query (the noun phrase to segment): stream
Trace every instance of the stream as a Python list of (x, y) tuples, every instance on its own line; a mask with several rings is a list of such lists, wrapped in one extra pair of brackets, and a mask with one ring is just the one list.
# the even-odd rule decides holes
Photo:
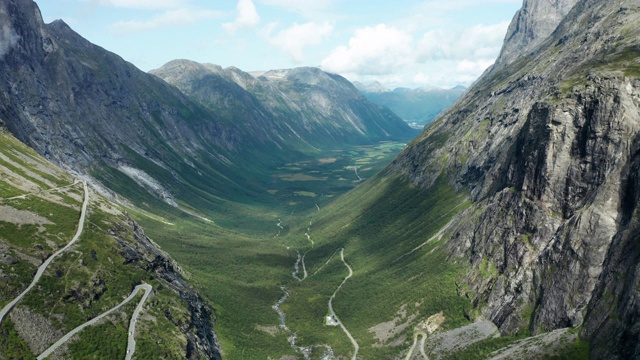
[(324, 351), (321, 357), (322, 360), (334, 360), (334, 353), (332, 348), (327, 345), (317, 345), (306, 347), (301, 347), (296, 345), (297, 335), (286, 326), (286, 314), (279, 308), (287, 299), (290, 295), (290, 292), (283, 286), (281, 286), (281, 290), (285, 293), (272, 307), (279, 315), (279, 327), (289, 334), (288, 340), (292, 348), (303, 355), (306, 360), (312, 359), (311, 358), (312, 353), (315, 348), (323, 348)]

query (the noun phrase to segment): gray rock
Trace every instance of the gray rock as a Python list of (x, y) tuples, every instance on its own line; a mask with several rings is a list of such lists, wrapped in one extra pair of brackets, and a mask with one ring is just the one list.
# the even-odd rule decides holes
[(474, 205), (454, 220), (447, 246), (454, 257), (467, 262), (469, 270), (464, 278), (469, 290), (461, 292), (469, 296), (477, 308), (506, 334), (527, 330), (538, 333), (561, 328), (584, 326), (580, 336), (592, 340), (593, 358), (633, 358), (640, 355), (640, 278), (637, 207), (640, 185), (637, 174), (640, 167), (640, 82), (638, 71), (640, 29), (636, 26), (640, 12), (638, 1), (611, 2), (584, 0), (577, 2), (553, 33), (528, 54), (489, 72), (467, 92), (454, 107), (431, 126), (395, 160), (389, 171), (403, 173), (416, 185), (427, 188), (444, 172), (452, 186), (471, 195)]
[(496, 67), (502, 67), (511, 63), (519, 57), (526, 54), (537, 46), (543, 41), (547, 39), (578, 1), (579, 0), (524, 0), (522, 8), (517, 12), (509, 26), (501, 52), (496, 62)]
[(471, 324), (458, 328), (444, 332), (438, 333), (428, 337), (425, 343), (425, 348), (431, 358), (438, 360), (444, 358), (449, 354), (454, 353), (478, 342), (491, 338), (500, 336), (499, 329), (492, 322), (485, 320), (481, 320)]
[(551, 332), (524, 339), (519, 341), (508, 347), (495, 351), (489, 359), (492, 360), (516, 360), (525, 359), (544, 358), (556, 356), (564, 350), (569, 345), (573, 344), (578, 338), (577, 334), (569, 332), (568, 329), (559, 329)]
[(18, 260), (14, 257), (8, 254), (4, 253), (0, 253), (0, 264), (11, 265), (15, 264)]

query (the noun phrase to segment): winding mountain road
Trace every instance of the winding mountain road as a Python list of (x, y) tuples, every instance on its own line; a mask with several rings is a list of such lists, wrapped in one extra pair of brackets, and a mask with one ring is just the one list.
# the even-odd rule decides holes
[(53, 254), (42, 263), (38, 269), (31, 283), (24, 291), (8, 304), (0, 311), (0, 324), (6, 316), (17, 303), (33, 288), (47, 268), (56, 257), (67, 250), (70, 247), (79, 239), (84, 227), (86, 212), (89, 200), (89, 194), (86, 181), (83, 181), (84, 195), (84, 199), (80, 217), (76, 234), (74, 236), (70, 242), (64, 247)]
[(333, 318), (342, 329), (345, 333), (352, 343), (354, 347), (354, 353), (351, 360), (356, 360), (359, 349), (359, 345), (350, 333), (336, 314), (332, 306), (332, 302), (338, 292), (341, 288), (346, 282), (353, 274), (353, 270), (344, 259), (344, 247), (341, 250), (341, 257), (342, 261), (349, 271), (349, 275), (345, 278), (332, 295), (329, 300), (328, 304), (329, 312), (329, 316)]
[(81, 182), (80, 180), (75, 180), (74, 182), (68, 185), (61, 186), (39, 191), (29, 193), (25, 193), (20, 195), (2, 199), (5, 200), (24, 199), (26, 196), (42, 194), (71, 187)]
[(140, 290), (145, 290), (145, 293), (135, 310), (130, 321), (128, 336), (128, 343), (126, 356), (125, 360), (130, 360), (135, 350), (135, 342), (134, 337), (135, 325), (141, 309), (151, 292), (152, 286), (148, 284), (142, 284), (136, 286), (129, 296), (119, 304), (107, 311), (99, 315), (85, 323), (75, 328), (61, 338), (36, 358), (40, 360), (44, 359), (50, 355), (60, 346), (83, 329), (96, 323), (105, 317), (116, 311), (121, 307), (129, 302), (137, 295)]
[(128, 343), (126, 356), (125, 360), (130, 360), (135, 350), (136, 343), (134, 337), (135, 333), (135, 329), (136, 323), (145, 302), (149, 296), (152, 290), (152, 286), (148, 284), (141, 284), (136, 287), (130, 296), (131, 299), (140, 289), (144, 289), (145, 293), (135, 309), (132, 315), (129, 326), (128, 335)]
[(420, 352), (423, 357), (424, 360), (430, 360), (428, 356), (426, 354), (424, 349), (425, 347), (425, 343), (427, 336), (428, 335), (424, 332), (422, 331), (418, 331), (414, 333), (413, 340), (413, 344), (404, 360), (410, 360), (417, 345), (418, 344), (417, 339), (420, 335), (422, 338), (420, 342)]

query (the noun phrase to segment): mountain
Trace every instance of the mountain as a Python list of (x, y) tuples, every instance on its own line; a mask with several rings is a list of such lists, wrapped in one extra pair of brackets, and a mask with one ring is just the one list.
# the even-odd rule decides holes
[[(0, 123), (20, 140), (65, 169), (85, 175), (93, 185), (114, 196), (120, 196), (149, 209), (168, 206), (190, 212), (213, 210), (218, 214), (226, 214), (225, 201), (250, 202), (267, 195), (264, 186), (270, 170), (277, 165), (317, 152), (316, 145), (340, 145), (346, 143), (369, 143), (383, 139), (409, 139), (416, 133), (389, 111), (371, 104), (343, 78), (313, 69), (300, 69), (283, 72), (283, 81), (263, 80), (251, 85), (254, 78), (235, 69), (213, 80), (205, 94), (215, 105), (192, 99), (156, 76), (142, 72), (116, 55), (88, 42), (60, 20), (45, 25), (36, 4), (31, 1), (17, 0), (0, 3), (2, 17), (7, 29), (2, 36), (7, 37), (2, 53), (0, 81)], [(296, 105), (292, 92), (304, 89), (307, 97), (317, 101)], [(232, 79), (246, 81), (254, 93), (250, 93)], [(222, 69), (209, 68), (211, 74), (220, 74)], [(153, 204), (145, 199), (150, 195), (154, 197)], [(191, 70), (203, 70), (194, 65)]]
[[(128, 350), (127, 329), (136, 333), (135, 357), (143, 358), (172, 357), (194, 359), (206, 358), (220, 359), (219, 345), (213, 329), (213, 310), (185, 278), (186, 274), (173, 260), (145, 235), (141, 227), (121, 207), (110, 202), (66, 172), (47, 161), (3, 130), (0, 134), (0, 293), (0, 358), (7, 359), (35, 358), (76, 327), (104, 314), (106, 319), (81, 331), (54, 351), (52, 358), (124, 358)], [(114, 308), (143, 284), (146, 288), (147, 301), (139, 295), (118, 309)], [(144, 312), (131, 329), (129, 321), (138, 302)], [(35, 274), (38, 267), (44, 271), (33, 287), (28, 286), (41, 273)], [(21, 293), (25, 295), (13, 306), (9, 306)]]
[(355, 81), (354, 80), (353, 84), (357, 89), (364, 93), (371, 92), (387, 92), (391, 91), (391, 90), (383, 85), (379, 82), (363, 83)]
[[(312, 349), (330, 343), (342, 357), (372, 358), (412, 357), (423, 351), (429, 358), (490, 359), (568, 358), (573, 359), (634, 359), (640, 357), (640, 215), (639, 211), (640, 191), (640, 29), (637, 25), (640, 4), (636, 1), (581, 0), (545, 35), (536, 36), (537, 47), (516, 47), (512, 62), (493, 67), (452, 106), (412, 141), (386, 170), (313, 214), (313, 220), (289, 231), (296, 237), (306, 234), (315, 241), (309, 244), (298, 243), (297, 279), (286, 284), (287, 326), (299, 337), (298, 346)], [(314, 324), (316, 316), (329, 316), (326, 322)], [(340, 328), (354, 340), (340, 339)], [(333, 301), (328, 315), (325, 300)], [(334, 323), (341, 327), (331, 333)]]
[(315, 68), (301, 68), (263, 72), (257, 77), (233, 67), (226, 69), (210, 64), (201, 64), (185, 60), (175, 60), (150, 72), (178, 88), (185, 94), (216, 113), (224, 113), (243, 122), (244, 126), (250, 128), (259, 127), (277, 136), (279, 140), (275, 140), (284, 148), (300, 142), (300, 147), (307, 143), (314, 147), (331, 146), (347, 143), (363, 143), (382, 140), (410, 138), (416, 134), (395, 115), (386, 109), (369, 103), (347, 80), (338, 75), (327, 73)]
[(387, 107), (407, 122), (420, 129), (427, 125), (443, 111), (453, 104), (464, 92), (466, 88), (459, 86), (447, 90), (433, 87), (425, 87), (412, 89), (404, 88), (397, 88), (392, 91), (385, 89), (380, 90), (380, 88), (374, 85), (356, 84), (365, 97), (375, 104), (383, 105)]
[[(67, 169), (92, 177), (91, 182), (99, 186), (98, 181), (111, 190), (126, 189), (126, 196), (133, 200), (152, 194), (161, 202), (174, 207), (179, 205), (181, 193), (186, 193), (185, 184), (219, 195), (229, 193), (221, 184), (229, 184), (229, 177), (244, 185), (248, 192), (253, 188), (240, 167), (234, 167), (231, 160), (240, 152), (251, 153), (244, 149), (275, 148), (261, 128), (247, 129), (229, 119), (209, 111), (156, 77), (142, 72), (116, 55), (88, 42), (61, 21), (44, 24), (36, 4), (31, 1), (17, 0), (1, 2), (3, 23), (15, 40), (5, 52), (1, 62), (0, 86), (4, 95), (0, 100), (0, 118), (4, 126), (19, 139), (49, 159)], [(194, 168), (197, 163), (207, 163), (212, 167)]]
[[(457, 104), (407, 147), (390, 168), (390, 174), (400, 174), (427, 191), (444, 178), (458, 193), (467, 193), (473, 204), (443, 229), (451, 256), (468, 267), (459, 292), (470, 299), (481, 314), (495, 323), (503, 334), (512, 334), (525, 329), (535, 334), (568, 327), (579, 328), (581, 338), (590, 340), (592, 358), (632, 358), (640, 355), (638, 295), (640, 290), (638, 253), (638, 137), (640, 129), (640, 56), (639, 31), (635, 20), (640, 9), (636, 1), (611, 2), (582, 0), (575, 5), (549, 37), (542, 39), (554, 26), (546, 26), (547, 15), (557, 13), (526, 2), (514, 19), (503, 51), (504, 65), (493, 69), (469, 90)], [(513, 48), (512, 39), (531, 37), (531, 24), (538, 24), (536, 46), (522, 42)], [(553, 2), (561, 12), (571, 7), (571, 3)]]
[[(0, 278), (7, 284), (0, 300), (4, 306), (25, 287), (43, 259), (63, 248), (80, 222), (87, 233), (51, 263), (46, 280), (34, 287), (3, 323), (0, 346), (13, 357), (26, 357), (46, 346), (27, 338), (34, 323), (52, 331), (67, 331), (117, 304), (143, 282), (157, 290), (141, 318), (140, 358), (219, 356), (210, 325), (210, 308), (180, 292), (186, 275), (143, 234), (127, 212), (136, 217), (173, 257), (184, 262), (203, 294), (219, 308), (218, 334), (229, 358), (337, 357), (367, 359), (410, 357), (419, 352), (433, 358), (636, 358), (640, 353), (639, 216), (640, 54), (637, 1), (612, 2), (580, 0), (563, 16), (555, 16), (547, 33), (528, 34), (530, 27), (516, 26), (522, 18), (539, 25), (548, 11), (522, 12), (515, 18), (513, 40), (525, 35), (538, 45), (517, 41), (509, 60), (491, 69), (401, 153), (390, 167), (333, 201), (301, 189), (292, 180), (321, 183), (343, 167), (335, 156), (316, 160), (318, 165), (337, 164), (334, 168), (312, 169), (304, 149), (354, 134), (365, 143), (364, 128), (378, 139), (390, 133), (371, 106), (341, 77), (310, 68), (270, 71), (255, 76), (235, 69), (177, 61), (172, 75), (179, 90), (153, 75), (142, 73), (120, 58), (83, 40), (60, 21), (45, 26), (34, 3), (15, 0), (0, 3), (2, 30), (0, 119), (5, 128), (55, 162), (96, 179), (137, 205), (124, 209), (109, 203), (60, 170), (42, 170), (51, 166), (12, 137), (2, 137), (2, 187)], [(126, 328), (131, 302), (104, 327), (85, 333), (67, 350), (81, 359), (98, 338), (98, 358), (122, 357)], [(305, 126), (318, 127), (340, 112), (344, 106), (346, 122), (330, 125), (322, 142), (294, 129), (286, 114), (298, 114)], [(300, 214), (290, 211), (297, 201), (263, 202), (267, 193), (286, 188), (300, 197), (323, 200)], [(358, 157), (349, 175), (359, 178), (357, 166), (381, 155), (376, 149)], [(267, 173), (284, 168), (291, 170), (277, 188)], [(371, 125), (362, 113), (378, 119)], [(87, 212), (82, 210), (83, 199), (89, 199)]]
[(516, 14), (507, 31), (504, 43), (499, 56), (495, 63), (497, 67), (501, 67), (512, 62), (536, 47), (550, 35), (578, 1), (579, 0), (559, 0), (543, 1), (525, 0), (522, 7)]

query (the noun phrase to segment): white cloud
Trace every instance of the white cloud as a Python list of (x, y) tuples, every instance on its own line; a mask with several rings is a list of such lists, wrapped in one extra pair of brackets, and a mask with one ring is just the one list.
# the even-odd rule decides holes
[(371, 27), (367, 27), (356, 30), (354, 34), (350, 39), (348, 46), (340, 46), (334, 49), (321, 63), (322, 68), (330, 72), (343, 73), (356, 73), (366, 75), (380, 75), (390, 73), (412, 62), (413, 44), (412, 35), (400, 29), (382, 24)]
[(295, 24), (287, 29), (283, 29), (273, 36), (270, 36), (277, 24), (269, 24), (265, 30), (269, 43), (282, 49), (288, 53), (298, 64), (304, 60), (304, 48), (310, 46), (319, 44), (330, 35), (333, 30), (333, 26), (329, 23), (317, 24), (312, 22), (308, 22), (303, 24)]
[(415, 28), (401, 29), (383, 24), (359, 29), (354, 32), (347, 45), (336, 47), (321, 63), (322, 68), (328, 71), (339, 73), (350, 79), (365, 82), (378, 81), (387, 85), (410, 86), (418, 86), (433, 85), (447, 87), (459, 84), (469, 85), (488, 67), (494, 62), (499, 53), (508, 25), (507, 21), (491, 25), (478, 25), (466, 28), (457, 28), (437, 29), (419, 33)]
[(458, 60), (474, 58), (489, 59), (495, 59), (500, 51), (502, 44), (509, 22), (502, 22), (494, 25), (478, 25), (457, 31), (449, 29), (440, 29), (429, 31), (424, 34), (418, 45), (418, 61), (425, 61), (439, 59), (449, 59)]
[(232, 22), (222, 24), (224, 28), (231, 33), (235, 32), (242, 29), (250, 29), (256, 27), (260, 21), (260, 17), (254, 4), (252, 0), (239, 0), (236, 9), (238, 14), (236, 19)]
[(466, 59), (458, 62), (456, 69), (459, 74), (463, 76), (468, 75), (477, 77), (477, 75), (481, 73), (495, 62), (492, 60), (480, 59), (474, 61)]
[(122, 8), (139, 9), (163, 9), (176, 8), (185, 4), (185, 0), (88, 0), (98, 5)]
[(202, 20), (207, 20), (216, 19), (222, 16), (221, 12), (203, 9), (188, 9), (185, 8), (181, 9), (167, 11), (146, 21), (120, 21), (115, 23), (111, 26), (111, 30), (118, 34), (124, 34), (139, 31), (171, 26), (178, 26), (192, 24)]
[(303, 0), (305, 1), (297, 0), (257, 0), (266, 5), (279, 7), (287, 11), (298, 13), (307, 18), (314, 18), (321, 12), (331, 7), (336, 0)]
[[(477, 6), (480, 2), (477, 0), (449, 0), (445, 1), (437, 0), (429, 0), (421, 4), (420, 7), (422, 10), (435, 11), (439, 11), (458, 10), (475, 6)], [(522, 4), (522, 0), (483, 0), (481, 4), (485, 5), (494, 4)]]

